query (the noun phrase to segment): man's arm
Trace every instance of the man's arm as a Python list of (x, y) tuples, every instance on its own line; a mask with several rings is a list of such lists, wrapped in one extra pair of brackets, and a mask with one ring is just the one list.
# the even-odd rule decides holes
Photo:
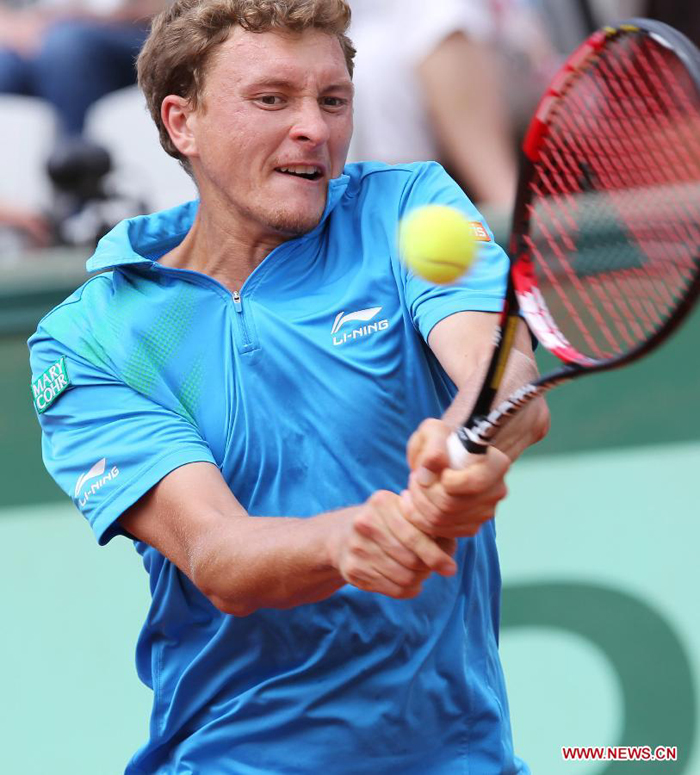
[[(457, 396), (443, 417), (444, 421), (453, 428), (459, 427), (469, 414), (481, 388), (482, 382), (492, 356), (494, 336), (498, 321), (498, 315), (492, 313), (464, 312), (447, 317), (435, 326), (429, 335), (429, 345), (444, 369), (459, 389)], [(527, 448), (543, 439), (549, 429), (549, 412), (544, 398), (539, 398), (512, 418), (498, 433), (494, 440), (494, 446), (507, 454), (511, 461), (516, 460)], [(522, 320), (519, 325), (503, 379), (495, 400), (494, 405), (528, 382), (537, 378), (538, 371), (527, 326)]]
[[(497, 316), (489, 313), (463, 312), (448, 317), (434, 327), (429, 337), (429, 345), (445, 370), (459, 388), (458, 394), (442, 420), (425, 420), (409, 441), (407, 452), (411, 473), (408, 492), (404, 497), (410, 521), (430, 535), (456, 537), (476, 534), (482, 523), (494, 517), (496, 505), (506, 494), (503, 478), (510, 464), (529, 446), (543, 439), (549, 428), (549, 412), (543, 399), (537, 399), (510, 421), (497, 435), (492, 446), (480, 461), (464, 470), (450, 470), (446, 444), (447, 437), (468, 415), (476, 399), (491, 357)], [(521, 322), (496, 401), (506, 396), (538, 375), (527, 327)]]
[(457, 568), (450, 555), (454, 548), (452, 542), (433, 540), (406, 521), (400, 497), (384, 490), (371, 496), (365, 504), (308, 518), (250, 517), (234, 496), (216, 467), (208, 463), (194, 463), (175, 469), (120, 518), (121, 526), (136, 538), (147, 543), (169, 558), (221, 611), (243, 617), (260, 608), (287, 608), (324, 599), (348, 582), (361, 589), (397, 598), (415, 597), (431, 571), (451, 576)]

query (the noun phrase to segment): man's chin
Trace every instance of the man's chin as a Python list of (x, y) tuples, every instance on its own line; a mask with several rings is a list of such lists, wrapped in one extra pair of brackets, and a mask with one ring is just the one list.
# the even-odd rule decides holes
[(320, 212), (311, 213), (307, 212), (300, 213), (296, 213), (281, 211), (272, 214), (268, 221), (268, 226), (279, 234), (292, 238), (302, 236), (312, 231), (319, 225), (323, 213), (322, 209)]

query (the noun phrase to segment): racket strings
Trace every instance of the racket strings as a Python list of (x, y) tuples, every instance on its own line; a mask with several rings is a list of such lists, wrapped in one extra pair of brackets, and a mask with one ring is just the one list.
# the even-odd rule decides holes
[[(626, 101), (631, 110), (639, 110), (643, 124), (629, 138), (639, 153), (635, 154), (618, 153), (614, 159), (619, 162), (616, 169), (637, 172), (642, 187), (637, 190), (639, 197), (633, 206), (637, 207), (652, 199), (645, 192), (654, 193), (670, 179), (678, 183), (698, 180), (698, 154), (694, 153), (689, 159), (694, 163), (688, 164), (691, 147), (679, 141), (679, 135), (687, 124), (687, 111), (694, 109), (686, 95), (682, 111), (668, 99), (668, 90), (657, 81), (658, 90), (655, 95), (649, 90), (646, 78), (636, 78), (635, 67), (645, 67), (648, 72), (650, 56), (659, 57), (656, 47), (647, 45), (649, 52), (638, 52), (634, 59), (628, 58), (620, 63), (620, 56), (612, 56), (602, 61), (600, 67), (608, 92), (603, 92), (602, 113), (608, 118), (621, 123), (626, 117), (622, 110)], [(663, 215), (674, 216), (674, 211), (685, 210), (684, 216), (698, 215), (688, 211), (683, 197), (676, 197), (671, 208), (665, 206), (671, 199), (654, 201), (656, 219), (642, 219), (630, 220), (640, 235), (640, 241), (648, 236), (640, 227), (660, 232), (668, 231), (673, 221)], [(626, 179), (619, 181), (607, 180), (606, 184), (614, 195), (616, 186), (627, 187), (634, 185), (634, 178)], [(644, 111), (636, 101), (638, 91), (644, 98)], [(693, 217), (686, 217), (684, 224), (695, 229)], [(651, 152), (656, 163), (651, 165), (647, 160)], [(663, 72), (671, 73), (667, 65)], [(677, 85), (676, 76), (670, 82)], [(697, 108), (693, 113), (697, 122)], [(697, 138), (692, 142), (697, 148)], [(681, 150), (686, 151), (681, 158)]]
[[(559, 228), (559, 236), (564, 247), (568, 253), (563, 252), (542, 219), (539, 219), (539, 225), (550, 249), (558, 262), (558, 269), (567, 276), (571, 288), (575, 289), (579, 297), (581, 314), (564, 291), (565, 284), (558, 282), (540, 251), (530, 243), (531, 247), (550, 286), (556, 292), (568, 315), (577, 325), (578, 330), (584, 338), (589, 352), (597, 357), (605, 357), (608, 351), (600, 348), (589, 331), (595, 330), (601, 333), (609, 347), (615, 352), (618, 348), (617, 340), (606, 320), (610, 321), (620, 337), (630, 348), (643, 333), (633, 317), (628, 312), (625, 318), (618, 311), (618, 307), (626, 308), (626, 300), (613, 289), (606, 289), (592, 276), (587, 286), (583, 283), (569, 260), (569, 253), (577, 250), (571, 236), (578, 229), (574, 216), (577, 200), (562, 186), (551, 160), (545, 155), (542, 159), (551, 176), (542, 176), (549, 197), (556, 203), (559, 213), (566, 213), (569, 225), (573, 227), (571, 232)], [(562, 145), (553, 148), (552, 157), (561, 164), (566, 156), (570, 167), (572, 158), (581, 159), (585, 153), (590, 155), (590, 149), (581, 147), (569, 149)], [(539, 189), (533, 184), (533, 189), (554, 225), (558, 225), (556, 216)], [(590, 293), (596, 296), (607, 317), (601, 315)], [(592, 317), (591, 324), (583, 324), (584, 311)], [(574, 191), (582, 192), (579, 181), (572, 186)], [(640, 309), (637, 314), (646, 317)], [(632, 328), (632, 336), (628, 331), (628, 326)], [(563, 197), (558, 194), (562, 191), (566, 192)]]
[(569, 84), (565, 101), (569, 108), (553, 111), (549, 130), (542, 142), (531, 187), (529, 244), (540, 286), (554, 319), (567, 328), (561, 332), (581, 352), (603, 360), (632, 350), (663, 327), (698, 272), (700, 257), (700, 116), (696, 87), (672, 55), (645, 35), (628, 35), (607, 45)]
[[(697, 108), (693, 107), (685, 90), (679, 87), (679, 80), (686, 75), (675, 59), (664, 61), (656, 46), (648, 45), (644, 48), (633, 38), (628, 44), (634, 49), (634, 57), (621, 61), (619, 55), (601, 63), (601, 69), (610, 88), (609, 96), (613, 98), (623, 96), (633, 105), (636, 98), (635, 87), (644, 100), (644, 105), (639, 107), (641, 118), (640, 135), (632, 135), (633, 142), (639, 136), (640, 151), (653, 153), (657, 165), (639, 163), (639, 157), (632, 157), (644, 184), (649, 185), (664, 183), (662, 171), (669, 165), (673, 166), (672, 173), (677, 183), (697, 181), (697, 171), (700, 158), (700, 139)], [(621, 119), (619, 103), (612, 101), (603, 106), (617, 112), (615, 118)], [(695, 131), (688, 133), (694, 116)], [(653, 138), (657, 142), (642, 141), (642, 138)], [(683, 206), (682, 198), (675, 206)], [(677, 101), (671, 99), (671, 92)], [(689, 157), (693, 163), (688, 164)]]
[[(544, 197), (541, 200), (546, 211), (547, 219), (536, 216), (540, 234), (544, 237), (551, 252), (546, 259), (536, 241), (526, 236), (526, 243), (539, 268), (544, 275), (546, 283), (540, 282), (540, 287), (550, 287), (555, 291), (567, 315), (577, 326), (590, 352), (598, 356), (600, 352), (597, 342), (590, 332), (591, 326), (585, 324), (579, 311), (580, 305), (574, 303), (573, 294), (563, 292), (565, 286), (558, 278), (558, 273), (565, 275), (572, 289), (577, 293), (584, 305), (584, 309), (589, 311), (598, 327), (611, 346), (616, 347), (616, 341), (605, 320), (591, 300), (585, 287), (574, 270), (568, 259), (568, 252), (576, 249), (567, 231), (561, 230), (557, 239), (556, 228), (559, 223), (558, 218), (553, 213), (554, 208), (545, 203), (548, 199)], [(546, 188), (556, 200), (560, 199), (551, 185)], [(542, 193), (533, 183), (533, 190), (538, 196)], [(558, 266), (552, 266), (552, 257), (557, 260)], [(609, 310), (614, 321), (617, 317), (613, 310)], [(548, 227), (551, 222), (553, 228)]]
[[(597, 170), (605, 187), (613, 198), (617, 198), (619, 212), (641, 244), (655, 235), (669, 233), (671, 221), (665, 217), (663, 200), (654, 203), (652, 196), (668, 177), (669, 159), (674, 160), (674, 145), (666, 146), (666, 156), (660, 157), (657, 149), (662, 146), (655, 142), (649, 149), (643, 140), (654, 128), (654, 124), (648, 121), (649, 113), (645, 112), (644, 118), (645, 122), (640, 131), (630, 133), (629, 138), (637, 153), (633, 154), (625, 153), (627, 149), (615, 147), (608, 166), (598, 166)], [(620, 107), (625, 95), (613, 87), (610, 92), (602, 92), (602, 113), (609, 121), (622, 122), (626, 119)], [(603, 62), (601, 69), (607, 77), (603, 83), (617, 87), (629, 80), (623, 74), (612, 72)], [(633, 200), (617, 196), (617, 191), (636, 186), (637, 197)], [(639, 208), (646, 204), (646, 212), (651, 212), (650, 204), (656, 206), (652, 214), (657, 217), (641, 219), (635, 216)], [(677, 180), (683, 180), (685, 168), (676, 165), (673, 174)], [(649, 152), (654, 155), (655, 164), (648, 164)]]
[[(692, 156), (697, 164), (700, 159), (700, 134), (698, 133), (697, 108), (689, 98), (689, 92), (692, 88), (691, 84), (686, 83), (685, 87), (681, 87), (681, 81), (688, 78), (686, 71), (676, 64), (674, 78), (665, 77), (669, 71), (668, 63), (656, 46), (649, 47), (649, 58), (639, 57), (639, 63), (646, 75), (652, 88), (652, 94), (656, 93), (664, 102), (668, 112), (662, 117), (668, 126), (670, 114), (676, 118), (674, 135), (682, 140), (687, 154)], [(634, 40), (631, 45), (638, 45)]]
[[(640, 111), (644, 126), (634, 128), (641, 131), (628, 134), (638, 154), (627, 154), (619, 141), (611, 143), (612, 154), (609, 175), (605, 165), (598, 170), (620, 217), (640, 246), (659, 239), (673, 239), (672, 213), (662, 213), (663, 202), (659, 203), (654, 212), (655, 218), (639, 218), (636, 213), (640, 207), (650, 213), (654, 204), (648, 192), (664, 182), (664, 176), (657, 173), (667, 168), (668, 158), (660, 158), (656, 146), (652, 146), (656, 164), (643, 163), (649, 153), (642, 140), (654, 127), (649, 125), (649, 118), (654, 107), (653, 96), (640, 80), (638, 91), (644, 99), (644, 106), (637, 103), (638, 95), (632, 88), (634, 72), (630, 73), (640, 60), (627, 58), (623, 63), (615, 56), (600, 63), (600, 70), (604, 76), (601, 92), (603, 113), (609, 121), (620, 122), (626, 118), (620, 107), (627, 104), (630, 109)], [(650, 325), (661, 326), (665, 320), (657, 313), (659, 301), (670, 309), (675, 303), (664, 284), (648, 283), (649, 299), (632, 297), (629, 302), (648, 330)], [(650, 278), (651, 263), (647, 262), (641, 266), (616, 270), (619, 280), (641, 280)], [(636, 189), (638, 197), (632, 204), (633, 210), (629, 213), (630, 201), (617, 195), (619, 190), (629, 187), (637, 175), (641, 186)], [(683, 179), (684, 169), (677, 166), (673, 172), (677, 179)], [(655, 110), (653, 115), (663, 120), (668, 114)], [(676, 263), (664, 267), (672, 275), (676, 270)], [(638, 327), (636, 336), (645, 336)], [(671, 145), (668, 149), (672, 153), (674, 149)]]
[[(539, 261), (539, 265), (550, 286), (556, 293), (571, 320), (575, 322), (586, 343), (589, 353), (597, 357), (603, 357), (605, 353), (589, 331), (595, 330), (601, 333), (609, 347), (614, 351), (617, 347), (617, 340), (612, 330), (613, 327), (630, 347), (634, 342), (627, 332), (627, 322), (618, 312), (605, 290), (591, 277), (587, 286), (579, 277), (568, 257), (578, 249), (571, 236), (577, 231), (577, 224), (573, 217), (576, 209), (576, 199), (569, 194), (563, 197), (558, 195), (558, 190), (547, 177), (543, 177), (547, 191), (559, 208), (558, 212), (566, 212), (572, 231), (559, 229), (560, 240), (555, 239), (542, 218), (537, 221), (553, 255), (557, 260), (559, 272), (567, 277), (567, 284), (557, 282), (556, 275), (548, 265), (543, 254), (535, 247), (531, 248)], [(553, 225), (557, 226), (559, 221), (548, 204), (548, 199), (543, 197), (538, 200), (542, 204)], [(563, 292), (567, 286), (576, 292), (580, 304), (575, 306), (569, 294)], [(604, 309), (605, 316), (601, 314), (588, 289), (588, 285)], [(588, 325), (584, 321), (584, 312), (592, 316), (592, 321)], [(549, 171), (553, 169), (546, 155), (543, 160)], [(540, 197), (542, 192), (533, 185), (533, 189)], [(575, 190), (581, 191), (577, 181)], [(624, 300), (619, 298), (616, 300), (624, 305)], [(582, 151), (579, 147), (578, 154), (580, 159)], [(607, 319), (612, 323), (612, 327), (607, 325)], [(636, 328), (635, 333), (639, 333), (639, 328), (631, 324)], [(560, 249), (559, 241), (565, 250)], [(557, 154), (556, 147), (553, 154)]]
[[(634, 336), (638, 337), (642, 332), (628, 313), (625, 318), (618, 313), (618, 306), (625, 307), (627, 302), (618, 294), (608, 292), (592, 277), (589, 283), (592, 292), (600, 303), (613, 326), (628, 346), (633, 346), (634, 340), (627, 331), (628, 325), (632, 327)], [(611, 330), (597, 309), (586, 286), (582, 283), (566, 256), (555, 247), (554, 251), (561, 267), (565, 271), (583, 303), (582, 309), (590, 313), (597, 328), (606, 340), (606, 344), (612, 347), (613, 351), (617, 349), (617, 342)], [(547, 278), (565, 305), (570, 317), (574, 317), (591, 353), (598, 357), (604, 356), (605, 352), (599, 348), (589, 332), (589, 327), (583, 324), (581, 315), (577, 314), (563, 292), (562, 286), (553, 281), (552, 274), (545, 270)], [(568, 234), (562, 232), (562, 237), (565, 247), (570, 251), (574, 251), (576, 247)], [(562, 154), (559, 161), (565, 156), (572, 158), (571, 150), (561, 146)], [(584, 150), (581, 146), (575, 149), (576, 158), (582, 158)], [(577, 180), (574, 191), (583, 191)], [(550, 184), (548, 188), (550, 195), (554, 193), (554, 187)], [(570, 204), (576, 201), (570, 194), (567, 198)], [(553, 156), (560, 155), (555, 147)], [(551, 164), (546, 164), (551, 172), (552, 168)], [(545, 269), (545, 262), (540, 265)], [(551, 238), (548, 243), (553, 246)], [(616, 300), (617, 306), (611, 302)], [(591, 149), (585, 149), (587, 154)], [(561, 206), (562, 199), (558, 198)]]

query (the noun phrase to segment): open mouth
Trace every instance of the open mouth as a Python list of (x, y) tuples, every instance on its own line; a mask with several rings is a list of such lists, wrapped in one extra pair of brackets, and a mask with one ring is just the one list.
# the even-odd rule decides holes
[(319, 179), (323, 176), (321, 169), (315, 166), (305, 165), (298, 165), (300, 166), (288, 167), (282, 167), (276, 168), (276, 171), (280, 173), (302, 178), (311, 181), (315, 181)]

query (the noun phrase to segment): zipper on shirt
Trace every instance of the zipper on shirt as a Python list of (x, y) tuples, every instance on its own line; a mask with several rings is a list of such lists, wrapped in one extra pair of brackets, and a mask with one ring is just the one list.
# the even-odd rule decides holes
[(202, 273), (192, 270), (167, 267), (163, 267), (155, 260), (149, 268), (154, 271), (173, 276), (185, 276), (192, 282), (204, 288), (215, 288), (220, 295), (232, 301), (238, 322), (239, 340), (239, 350), (245, 354), (259, 349), (259, 344), (255, 339), (255, 327), (253, 322), (250, 318), (251, 312), (244, 310), (240, 291), (236, 290), (232, 292), (216, 279)]
[(243, 307), (242, 299), (238, 290), (235, 290), (232, 295), (235, 312), (240, 315), (239, 319), (244, 351), (254, 349), (249, 332)]

